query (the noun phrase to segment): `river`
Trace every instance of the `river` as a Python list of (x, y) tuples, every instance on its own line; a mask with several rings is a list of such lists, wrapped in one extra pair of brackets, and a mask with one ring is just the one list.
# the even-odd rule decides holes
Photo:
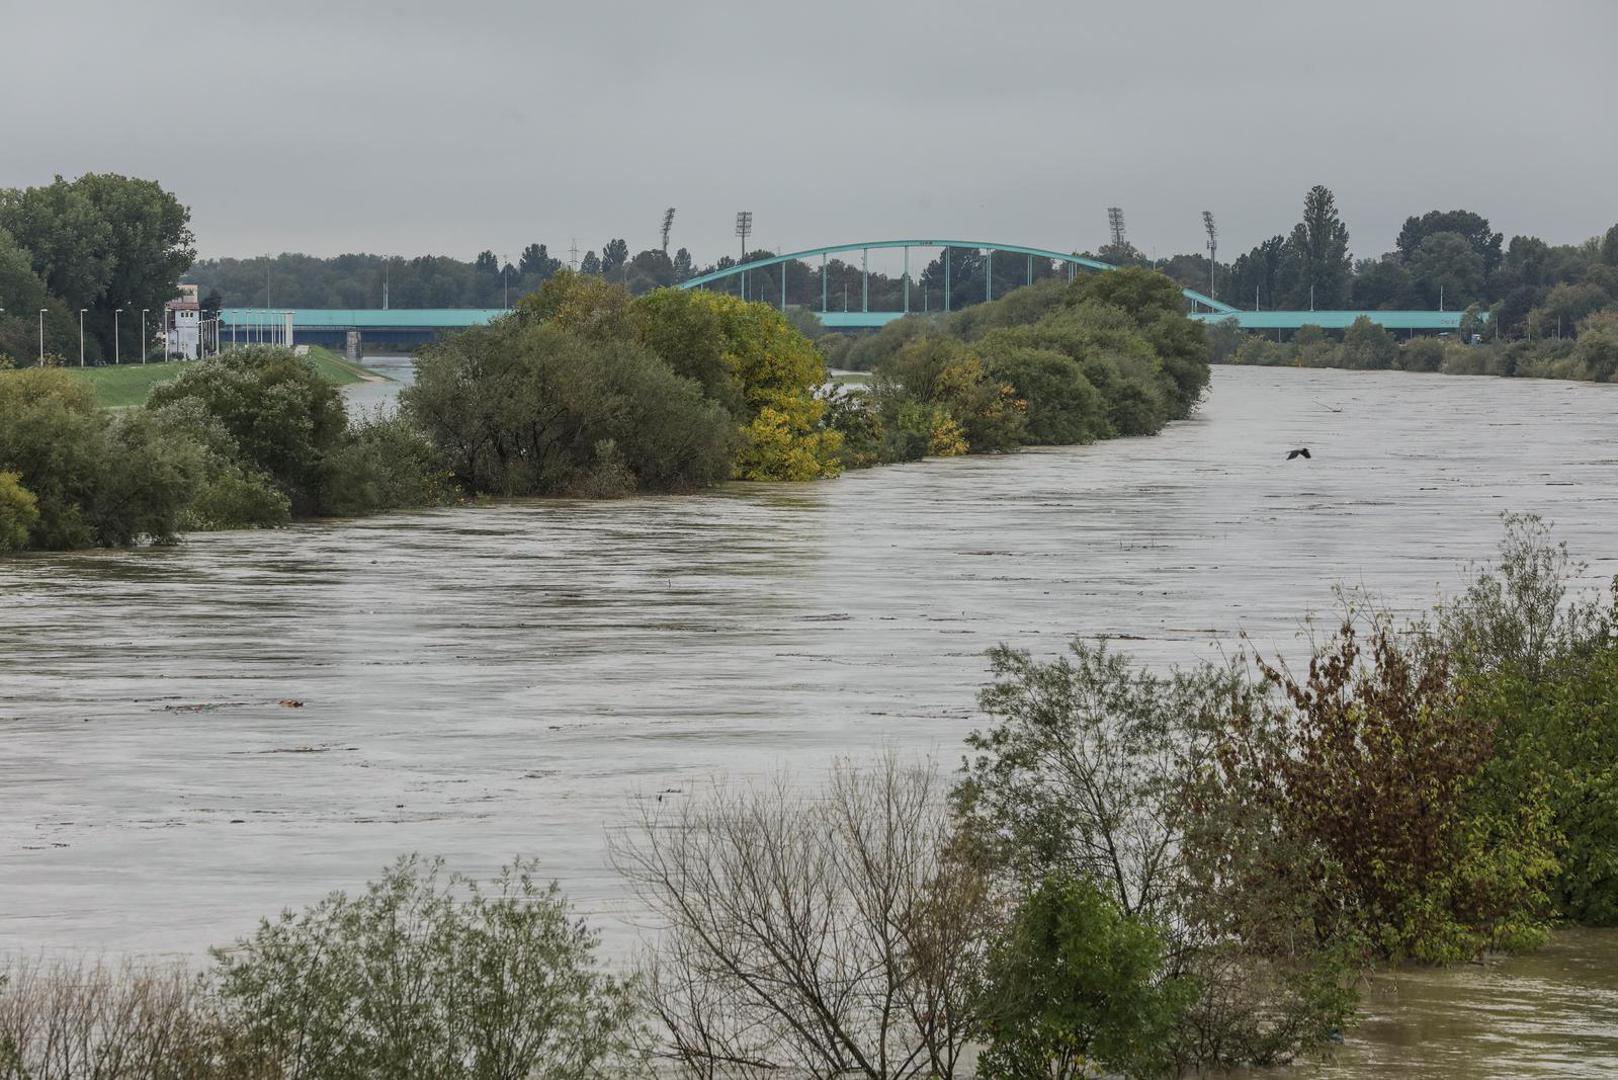
[[(1463, 563), (1492, 554), (1503, 510), (1541, 512), (1590, 567), (1589, 583), (1618, 573), (1618, 386), (1383, 373), (1221, 368), (1199, 415), (1153, 438), (880, 468), (813, 485), (731, 485), (710, 494), (604, 502), (526, 501), (192, 538), (173, 548), (8, 558), (0, 571), (0, 949), (89, 948), (192, 954), (250, 930), (257, 916), (359, 884), (402, 851), (445, 853), (456, 868), (484, 874), (516, 853), (537, 856), (589, 914), (620, 928), (627, 902), (604, 856), (606, 832), (635, 798), (678, 798), (711, 775), (815, 774), (834, 756), (892, 747), (955, 766), (985, 672), (983, 650), (1000, 641), (1053, 654), (1069, 634), (1107, 634), (1153, 664), (1188, 662), (1239, 646), (1243, 631), (1263, 650), (1296, 650), (1306, 611), (1330, 611), (1332, 583), (1372, 586), (1396, 609), (1421, 609), (1460, 580)], [(1598, 933), (1498, 968), (1403, 975), (1371, 996), (1370, 1019), (1328, 1075), (1371, 1075), (1393, 1055), (1438, 1053), (1426, 1017), (1488, 1011), (1488, 1053), (1510, 1073), (1556, 1074), (1553, 1052), (1519, 1032), (1523, 1025), (1590, 1041), (1582, 1062), (1618, 1059), (1618, 942)], [(1447, 1029), (1463, 1055), (1420, 1076), (1461, 1076), (1478, 1058), (1458, 1032), (1474, 1016)], [(1309, 446), (1312, 460), (1282, 460), (1296, 446)]]

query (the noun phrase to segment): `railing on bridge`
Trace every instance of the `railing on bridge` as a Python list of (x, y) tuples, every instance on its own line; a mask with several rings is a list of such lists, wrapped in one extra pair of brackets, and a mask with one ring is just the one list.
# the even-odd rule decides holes
[[(992, 301), (994, 253), (998, 252), (1026, 256), (1026, 284), (1032, 284), (1035, 279), (1034, 259), (1064, 263), (1069, 281), (1080, 268), (1099, 271), (1117, 270), (1113, 264), (1074, 254), (1021, 245), (957, 240), (886, 240), (824, 246), (740, 263), (681, 282), (679, 288), (694, 288), (731, 278), (739, 278), (740, 294), (746, 299), (748, 274), (770, 267), (806, 261), (818, 255), (821, 261), (821, 307), (818, 313), (826, 325), (834, 327), (878, 326), (912, 312), (911, 297), (910, 248), (943, 249), (943, 312), (953, 310), (952, 248), (986, 252), (984, 275), (984, 298)], [(898, 311), (871, 311), (869, 304), (869, 251), (886, 249), (903, 249), (902, 308)], [(828, 289), (828, 260), (832, 254), (861, 251), (861, 308), (859, 312), (831, 312)], [(1194, 307), (1214, 312), (1233, 312), (1237, 309), (1194, 290), (1181, 290)], [(787, 273), (783, 270), (780, 281), (782, 311), (787, 308)]]

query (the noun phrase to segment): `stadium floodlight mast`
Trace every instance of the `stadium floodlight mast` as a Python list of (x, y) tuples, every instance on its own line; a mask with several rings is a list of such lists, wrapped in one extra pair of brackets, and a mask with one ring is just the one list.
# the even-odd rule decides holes
[(1217, 229), (1214, 217), (1211, 211), (1203, 210), (1202, 216), (1208, 239), (1207, 246), (1210, 265), (1210, 279), (1209, 294), (1210, 298), (1215, 298), (1215, 276), (1217, 244)]
[[(751, 211), (739, 211), (736, 216), (736, 224), (735, 233), (741, 240), (741, 263), (745, 263), (747, 259), (747, 239), (752, 230), (753, 215)], [(747, 300), (747, 274), (744, 270), (739, 276), (738, 282), (740, 298)]]
[(1126, 237), (1124, 214), (1121, 207), (1109, 207), (1107, 211), (1114, 255), (1124, 247)]

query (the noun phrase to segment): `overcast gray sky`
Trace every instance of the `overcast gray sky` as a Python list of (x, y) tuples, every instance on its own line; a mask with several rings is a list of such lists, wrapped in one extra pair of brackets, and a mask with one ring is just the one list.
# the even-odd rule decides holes
[(662, 210), (679, 208), (673, 238), (704, 263), (733, 248), (734, 211), (756, 212), (755, 245), (784, 251), (837, 242), (914, 237), (975, 239), (1083, 250), (1106, 241), (1106, 206), (1124, 207), (1132, 242), (1158, 254), (1201, 248), (1200, 210), (1216, 212), (1224, 258), (1290, 226), (1311, 183), (1332, 187), (1360, 257), (1388, 250), (1404, 216), (1434, 208), (1475, 208), (1503, 231), (1578, 241), (1618, 222), (1618, 1), (1612, 0), (1334, 0), (1147, 0), (938, 3), (826, 0), (798, 4), (588, 0), (563, 4), (510, 0), (149, 3), (139, 0), (0, 0), (0, 187), (34, 184), (93, 170), (155, 177), (187, 203), (204, 257), (270, 251), (513, 254), (530, 240), (586, 250), (622, 234), (634, 250), (655, 245)]

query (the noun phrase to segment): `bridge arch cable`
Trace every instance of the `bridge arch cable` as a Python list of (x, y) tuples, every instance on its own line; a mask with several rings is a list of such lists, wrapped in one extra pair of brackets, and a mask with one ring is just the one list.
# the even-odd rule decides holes
[[(817, 247), (737, 264), (680, 282), (677, 287), (687, 289), (699, 287), (771, 267), (821, 257), (823, 273), (826, 257), (836, 254), (886, 249), (930, 248), (935, 249), (961, 249), (986, 251), (990, 253), (1002, 252), (1061, 262), (1070, 266), (1099, 271), (1117, 270), (1116, 265), (1088, 257), (1047, 249), (1022, 245), (973, 241), (925, 239), (858, 242)], [(1194, 305), (1216, 312), (1236, 312), (1236, 308), (1191, 289), (1181, 289), (1183, 295)]]

